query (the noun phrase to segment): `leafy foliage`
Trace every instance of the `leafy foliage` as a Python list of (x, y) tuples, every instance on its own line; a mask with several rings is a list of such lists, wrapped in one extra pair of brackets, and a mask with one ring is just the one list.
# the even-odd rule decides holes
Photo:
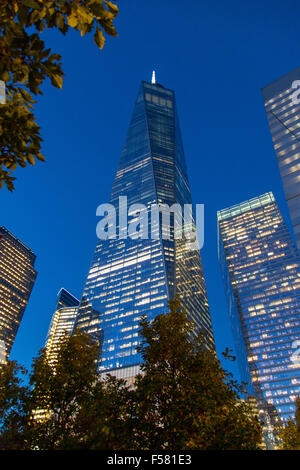
[(32, 388), (32, 408), (33, 414), (37, 411), (44, 410), (47, 419), (36, 420), (32, 426), (33, 432), (32, 444), (41, 449), (46, 449), (50, 448), (57, 449), (68, 447), (78, 436), (76, 429), (77, 417), (85, 403), (89, 401), (94, 385), (97, 381), (97, 358), (99, 354), (97, 345), (86, 335), (78, 332), (70, 337), (66, 336), (61, 340), (58, 353), (57, 362), (54, 368), (49, 364), (46, 351), (42, 350), (33, 363), (33, 372), (30, 378), (30, 384)]
[(71, 336), (62, 337), (59, 345), (57, 361), (54, 367), (49, 363), (46, 351), (42, 349), (33, 363), (33, 369), (27, 386), (22, 385), (19, 375), (21, 370), (13, 361), (0, 369), (0, 450), (18, 449), (60, 450), (65, 449), (98, 449), (127, 448), (129, 444), (131, 421), (128, 414), (131, 408), (130, 402), (131, 392), (124, 381), (109, 377), (104, 381), (100, 381), (97, 369), (97, 360), (99, 356), (99, 347), (86, 334), (77, 331)]
[(207, 349), (201, 334), (195, 342), (191, 342), (189, 334), (192, 326), (178, 300), (170, 301), (170, 312), (165, 315), (160, 315), (150, 324), (145, 317), (141, 325), (142, 343), (140, 349), (143, 359), (142, 373), (136, 381), (137, 405), (135, 412), (138, 432), (135, 443), (138, 449), (170, 449), (175, 450), (198, 449), (257, 449), (261, 441), (261, 432), (258, 420), (252, 417), (248, 404), (239, 400), (239, 395), (243, 388), (233, 379), (231, 374), (223, 370), (214, 352)]
[(282, 442), (281, 446), (283, 450), (300, 450), (300, 395), (296, 400), (296, 408), (295, 421), (289, 420), (287, 424), (280, 430), (279, 436)]
[[(4, 367), (0, 368), (0, 427), (1, 431), (0, 440), (0, 450), (7, 448), (13, 450), (25, 448), (27, 430), (30, 417), (30, 406), (28, 406), (30, 401), (30, 389), (22, 384), (22, 376), (26, 375), (27, 371), (22, 367), (18, 366), (15, 361), (11, 361)], [(6, 447), (6, 443), (9, 443), (9, 447)]]
[(118, 36), (113, 23), (118, 12), (118, 8), (115, 2), (100, 0), (1, 0), (0, 5), (0, 80), (6, 82), (7, 104), (0, 104), (0, 188), (4, 183), (11, 192), (14, 188), (12, 172), (19, 166), (24, 167), (28, 164), (34, 165), (36, 159), (44, 162), (44, 158), (41, 152), (41, 133), (33, 112), (35, 101), (34, 96), (42, 94), (41, 85), (46, 78), (50, 79), (52, 86), (62, 89), (64, 75), (61, 62), (61, 56), (50, 51), (40, 37), (40, 33), (46, 28), (55, 28), (65, 35), (70, 27), (80, 31), (81, 35), (93, 33), (95, 42), (100, 49), (104, 47), (105, 39), (103, 32), (111, 36)]
[(242, 389), (229, 373), (223, 370), (214, 352), (206, 349), (200, 335), (197, 341), (192, 343), (189, 335), (191, 326), (178, 300), (170, 301), (170, 312), (159, 316), (150, 324), (145, 317), (141, 323), (142, 340), (140, 350), (143, 357), (142, 373), (136, 377), (134, 386), (108, 375), (105, 380), (99, 380), (96, 363), (99, 353), (97, 345), (84, 333), (77, 331), (70, 337), (65, 337), (61, 340), (57, 362), (54, 367), (49, 364), (47, 355), (43, 349), (33, 363), (33, 370), (29, 378), (29, 385), (24, 387), (18, 378), (19, 370), (15, 363), (9, 363), (0, 374), (0, 449), (30, 449), (53, 450), (70, 449), (143, 450), (166, 449), (178, 450), (201, 449), (259, 449), (261, 432), (258, 420), (251, 415), (248, 405), (238, 399)]

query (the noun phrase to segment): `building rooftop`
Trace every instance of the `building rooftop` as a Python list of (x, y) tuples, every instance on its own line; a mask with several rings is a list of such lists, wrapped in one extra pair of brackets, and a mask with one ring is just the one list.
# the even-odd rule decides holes
[(261, 89), (264, 100), (267, 100), (275, 96), (284, 90), (288, 89), (292, 87), (292, 82), (295, 80), (300, 80), (300, 66), (284, 75), (273, 81)]
[(217, 212), (217, 217), (219, 221), (235, 216), (265, 205), (266, 205), (276, 201), (272, 192), (268, 192), (260, 196), (253, 198), (241, 203), (224, 209)]
[(18, 238), (7, 229), (3, 226), (0, 227), (0, 232), (1, 232), (7, 235), (17, 242), (19, 244), (25, 249), (33, 255), (36, 256), (34, 252), (25, 244)]

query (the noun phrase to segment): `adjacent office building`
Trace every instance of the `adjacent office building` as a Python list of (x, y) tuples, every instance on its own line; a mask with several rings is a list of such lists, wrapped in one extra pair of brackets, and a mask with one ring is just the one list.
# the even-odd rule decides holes
[(101, 330), (102, 353), (100, 370), (128, 379), (138, 374), (141, 358), (136, 349), (139, 344), (139, 325), (142, 315), (147, 315), (149, 321), (168, 310), (168, 299), (178, 293), (194, 325), (194, 333), (203, 331), (208, 348), (214, 348), (214, 341), (204, 278), (199, 249), (190, 249), (190, 245), (185, 238), (177, 239), (174, 235), (174, 217), (172, 213), (170, 219), (170, 238), (163, 236), (161, 230), (157, 230), (155, 237), (151, 238), (150, 215), (147, 226), (149, 235), (147, 239), (127, 236), (127, 231), (120, 222), (121, 216), (119, 205), (124, 208), (125, 203), (132, 210), (127, 219), (134, 220), (136, 213), (131, 204), (143, 204), (146, 208), (144, 215), (149, 216), (151, 205), (170, 206), (175, 203), (181, 206), (192, 202), (176, 106), (175, 93), (154, 81), (150, 83), (142, 81), (137, 97), (118, 169), (113, 184), (109, 202), (116, 208), (116, 237), (98, 241), (88, 276), (78, 314), (77, 325), (85, 331), (95, 333)]
[(268, 193), (218, 212), (219, 257), (227, 298), (236, 351), (242, 379), (248, 383), (248, 393), (256, 396), (261, 415), (267, 428), (266, 418), (270, 419), (271, 428), (280, 419), (285, 421), (294, 416), (295, 409), (294, 402), (296, 397), (300, 392), (300, 357), (299, 353), (300, 341), (300, 255), (297, 249), (272, 193)]
[(275, 150), (291, 219), (298, 248), (300, 250), (300, 66), (298, 68), (266, 86), (262, 91), (267, 116)]
[(32, 250), (24, 244), (4, 227), (0, 227), (0, 365), (5, 363), (9, 357), (10, 352), (13, 344), (28, 301), (37, 275), (37, 273), (34, 267), (36, 257)]
[(46, 347), (46, 351), (50, 364), (55, 365), (57, 358), (57, 352), (60, 340), (65, 335), (73, 332), (79, 304), (79, 300), (63, 288), (58, 292), (55, 310), (52, 318), (47, 336), (45, 347)]

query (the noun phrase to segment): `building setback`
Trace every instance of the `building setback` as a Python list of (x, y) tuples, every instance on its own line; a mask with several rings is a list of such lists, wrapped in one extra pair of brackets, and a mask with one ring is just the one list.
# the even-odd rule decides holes
[[(142, 315), (147, 315), (149, 321), (167, 310), (168, 299), (177, 293), (186, 309), (190, 320), (194, 321), (194, 334), (202, 330), (208, 347), (214, 349), (214, 342), (205, 284), (199, 249), (190, 249), (186, 239), (174, 239), (174, 218), (171, 214), (170, 240), (162, 236), (161, 229), (155, 238), (146, 239), (125, 237), (98, 241), (87, 279), (78, 315), (78, 326), (86, 331), (94, 333), (101, 328), (102, 355), (101, 360), (101, 371), (112, 373), (119, 377), (127, 378), (134, 377), (139, 370), (141, 358), (136, 349), (140, 340), (138, 330)], [(156, 83), (143, 82), (139, 90), (117, 173), (114, 180), (109, 202), (116, 208), (117, 218), (117, 235), (119, 231), (119, 196), (127, 197), (127, 206), (137, 203), (145, 204), (148, 215), (152, 204), (172, 206), (175, 202), (182, 206), (191, 203), (191, 196), (177, 112), (174, 92)], [(149, 217), (148, 233), (151, 233), (150, 221)], [(131, 219), (134, 214), (128, 214)]]
[(0, 227), (0, 364), (4, 364), (8, 358), (31, 293), (37, 274), (34, 265), (36, 257), (32, 251), (4, 227)]
[(218, 212), (219, 257), (227, 298), (236, 351), (242, 379), (248, 383), (248, 394), (255, 393), (262, 419), (270, 418), (272, 427), (279, 418), (285, 421), (294, 416), (295, 409), (294, 402), (296, 397), (300, 392), (300, 362), (297, 354), (300, 344), (300, 255), (297, 249), (272, 193), (268, 193), (261, 196)]
[(294, 70), (263, 88), (262, 91), (266, 112), (283, 185), (298, 249), (300, 249), (300, 87), (300, 67)]
[(55, 365), (57, 358), (57, 352), (60, 340), (65, 334), (72, 334), (74, 327), (78, 310), (79, 300), (62, 287), (57, 296), (57, 300), (55, 309), (49, 328), (45, 345), (47, 357), (48, 356), (50, 365)]

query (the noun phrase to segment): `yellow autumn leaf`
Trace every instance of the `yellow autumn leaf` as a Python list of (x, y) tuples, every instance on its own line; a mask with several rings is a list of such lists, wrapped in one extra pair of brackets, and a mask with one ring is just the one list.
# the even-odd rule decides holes
[(94, 37), (95, 42), (99, 47), (101, 50), (103, 47), (105, 42), (105, 38), (100, 28), (97, 25), (97, 28)]
[(32, 154), (28, 154), (27, 157), (28, 162), (32, 165), (33, 165), (35, 164), (35, 160), (33, 155)]
[(72, 13), (69, 17), (68, 15), (67, 21), (69, 26), (74, 27), (74, 28), (78, 26), (78, 17), (73, 14)]

